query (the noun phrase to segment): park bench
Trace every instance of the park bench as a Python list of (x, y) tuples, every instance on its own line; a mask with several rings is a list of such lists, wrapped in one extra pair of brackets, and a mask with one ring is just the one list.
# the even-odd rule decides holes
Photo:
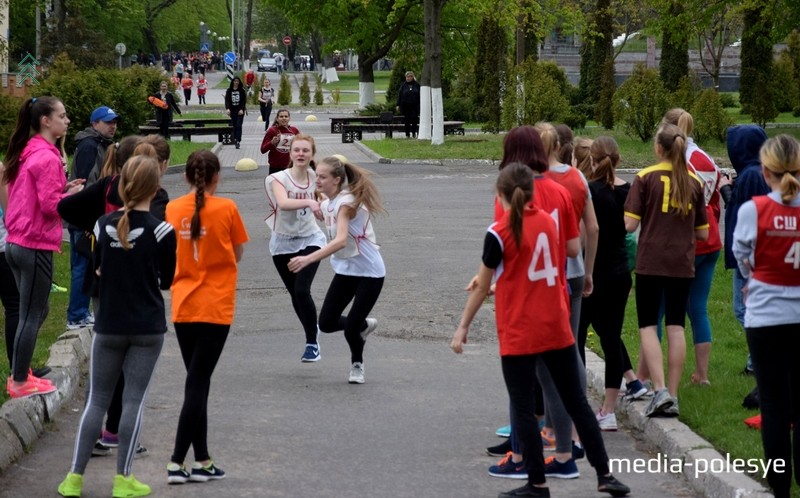
[[(342, 135), (342, 143), (351, 143), (357, 140), (362, 140), (362, 134), (366, 132), (383, 133), (386, 138), (392, 138), (394, 132), (404, 133), (405, 128), (404, 124), (400, 123), (385, 124), (381, 123), (354, 123), (352, 124), (343, 124), (341, 133)], [(464, 135), (464, 121), (444, 121), (444, 132), (448, 135)]]
[[(230, 123), (230, 118), (224, 117), (217, 118), (205, 118), (181, 119), (173, 120), (170, 126), (195, 127), (204, 127), (210, 125), (224, 125)], [(155, 119), (147, 120), (147, 125), (152, 126), (157, 126), (157, 122)]]
[(342, 132), (342, 126), (349, 124), (376, 124), (380, 123), (389, 124), (401, 124), (405, 121), (402, 115), (398, 116), (387, 113), (381, 116), (353, 116), (334, 118), (330, 118), (331, 122), (331, 134), (338, 134)]
[[(228, 124), (224, 126), (194, 126), (177, 126), (173, 123), (168, 129), (170, 135), (182, 136), (183, 140), (190, 141), (192, 136), (197, 135), (217, 135), (218, 141), (226, 145), (233, 144), (233, 129), (230, 125), (230, 120), (223, 120)], [(141, 135), (156, 134), (160, 132), (159, 126), (150, 125), (144, 125), (139, 127), (139, 131)]]

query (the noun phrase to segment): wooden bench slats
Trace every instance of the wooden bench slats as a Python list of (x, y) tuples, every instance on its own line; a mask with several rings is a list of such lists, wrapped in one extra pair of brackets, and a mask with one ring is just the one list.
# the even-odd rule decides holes
[[(212, 135), (216, 134), (218, 137), (218, 141), (224, 144), (229, 145), (234, 143), (233, 138), (233, 128), (230, 126), (213, 126), (191, 127), (170, 126), (168, 130), (170, 134), (181, 136), (185, 141), (191, 141), (191, 136), (196, 135)], [(160, 132), (159, 126), (139, 126), (139, 132), (144, 135), (149, 134), (156, 134)]]
[[(362, 140), (362, 133), (367, 132), (382, 132), (386, 138), (392, 138), (395, 131), (400, 132), (404, 132), (405, 128), (404, 124), (400, 123), (387, 124), (373, 123), (359, 123), (357, 124), (343, 124), (341, 128), (342, 139), (342, 143), (351, 143), (357, 140)], [(463, 121), (444, 121), (444, 128), (445, 134), (452, 135), (464, 135)]]

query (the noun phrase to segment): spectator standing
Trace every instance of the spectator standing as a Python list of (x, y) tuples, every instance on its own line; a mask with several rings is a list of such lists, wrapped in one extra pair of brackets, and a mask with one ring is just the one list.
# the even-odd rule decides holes
[[(185, 175), (190, 188), (189, 193), (170, 202), (167, 208), (167, 221), (180, 229), (178, 236), (177, 259), (178, 263), (172, 290), (172, 317), (182, 357), (187, 371), (183, 404), (178, 422), (173, 452), (167, 467), (168, 484), (182, 484), (188, 481), (205, 482), (224, 478), (226, 473), (214, 465), (207, 447), (208, 418), (207, 409), (211, 378), (228, 336), (234, 315), (238, 263), (241, 259), (248, 236), (236, 205), (232, 200), (214, 195), (220, 180), (220, 164), (216, 155), (206, 149), (191, 153), (187, 161)], [(191, 446), (196, 460), (190, 471), (185, 468), (184, 461)]]
[(169, 90), (168, 85), (166, 81), (161, 81), (159, 92), (152, 96), (159, 99), (166, 104), (166, 108), (163, 108), (156, 106), (155, 111), (157, 125), (159, 126), (160, 134), (167, 140), (169, 140), (169, 127), (173, 119), (173, 111), (182, 114), (175, 100), (175, 98)]
[(404, 117), (404, 125), (405, 135), (408, 139), (413, 135), (414, 139), (417, 137), (419, 126), (420, 102), (420, 85), (415, 79), (413, 72), (409, 71), (405, 73), (405, 81), (400, 87), (398, 91), (398, 97), (396, 107), (397, 111), (402, 113)]
[(65, 135), (70, 122), (62, 102), (54, 97), (39, 97), (25, 100), (18, 114), (15, 130), (11, 136), (5, 156), (6, 166), (2, 180), (8, 187), (8, 208), (5, 215), (7, 233), (6, 244), (6, 259), (14, 275), (20, 294), (19, 321), (14, 341), (12, 364), (12, 374), (7, 383), (7, 391), (12, 398), (25, 397), (53, 392), (55, 388), (50, 381), (33, 376), (29, 370), (38, 333), (48, 313), (53, 271), (53, 251), (60, 251), (62, 236), (61, 220), (55, 208), (60, 199), (83, 189), (84, 179), (76, 179), (67, 183), (63, 169), (61, 153), (55, 145), (58, 139)]
[(244, 117), (246, 113), (246, 101), (247, 95), (245, 90), (239, 77), (234, 77), (225, 95), (225, 104), (226, 114), (230, 117), (233, 130), (233, 139), (235, 143), (235, 148), (239, 149), (242, 136), (242, 128)]
[(261, 116), (265, 127), (266, 132), (270, 126), (270, 120), (272, 109), (275, 93), (274, 89), (271, 85), (269, 78), (265, 78), (259, 94), (259, 99)]
[[(108, 146), (112, 144), (117, 128), (119, 117), (114, 110), (106, 106), (102, 106), (95, 109), (90, 116), (90, 126), (78, 133), (75, 138), (77, 144), (69, 180), (81, 179), (85, 180), (85, 186), (91, 185), (98, 180)], [(70, 255), (71, 281), (69, 301), (67, 312), (67, 328), (71, 330), (92, 325), (94, 321), (94, 317), (89, 308), (90, 302), (90, 296), (84, 292), (84, 280), (89, 267), (89, 258), (85, 255), (80, 254), (76, 247), (79, 241), (84, 235), (84, 231), (73, 225), (67, 225), (70, 237)]]
[(800, 393), (800, 375), (794, 355), (800, 345), (797, 329), (800, 324), (800, 237), (797, 230), (797, 220), (800, 215), (800, 145), (795, 138), (787, 135), (780, 135), (766, 141), (760, 152), (763, 176), (771, 190), (770, 194), (756, 196), (742, 205), (738, 213), (733, 239), (734, 243), (733, 252), (742, 274), (747, 279), (746, 294), (745, 327), (759, 391), (762, 422), (761, 436), (765, 458), (773, 462), (787, 462), (782, 470), (770, 468), (766, 476), (776, 498), (790, 498), (793, 468), (797, 480), (797, 456), (798, 446), (797, 433), (792, 436), (792, 425), (797, 432), (796, 401)]

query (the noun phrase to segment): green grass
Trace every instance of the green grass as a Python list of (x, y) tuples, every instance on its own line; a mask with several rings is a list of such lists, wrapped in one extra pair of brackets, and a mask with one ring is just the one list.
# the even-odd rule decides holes
[[(505, 135), (487, 134), (482, 133), (477, 135), (455, 136), (445, 136), (445, 143), (439, 146), (432, 146), (429, 141), (397, 139), (364, 140), (362, 143), (382, 156), (391, 159), (481, 159), (500, 160), (502, 156), (502, 142)], [(620, 149), (621, 159), (620, 168), (642, 168), (656, 163), (652, 141), (644, 143), (637, 138), (631, 138), (618, 129), (610, 131), (597, 127), (575, 130), (575, 136), (594, 138), (601, 135), (611, 136), (616, 140)], [(715, 161), (719, 167), (731, 167), (725, 144), (715, 141), (709, 141), (699, 144)], [(768, 128), (767, 132), (770, 137), (785, 132), (800, 139), (800, 128)]]
[[(49, 313), (39, 333), (32, 361), (32, 367), (36, 368), (44, 366), (49, 357), (49, 349), (59, 336), (66, 331), (66, 313), (69, 297), (68, 291), (61, 293), (51, 293)], [(54, 253), (54, 282), (63, 287), (69, 287), (71, 279), (69, 259), (69, 244), (65, 242), (62, 246), (62, 254)], [(10, 375), (10, 367), (7, 362), (6, 345), (4, 339), (0, 344), (0, 379), (6, 380)], [(6, 390), (2, 389), (0, 393), (0, 405), (9, 399)], [(0, 313), (0, 330), (5, 327), (5, 315)]]
[(196, 150), (205, 149), (210, 149), (216, 144), (207, 142), (170, 141), (169, 143), (171, 151), (169, 167), (182, 164), (185, 164), (189, 155)]
[[(339, 81), (323, 84), (325, 90), (329, 91), (337, 89), (344, 91), (359, 91), (359, 76), (357, 71), (355, 72), (337, 72)], [(391, 71), (374, 71), (375, 92), (380, 93), (387, 92)]]
[[(710, 386), (703, 387), (692, 384), (690, 377), (695, 365), (691, 329), (688, 319), (686, 332), (687, 354), (679, 392), (680, 406), (680, 419), (702, 437), (710, 442), (723, 454), (730, 453), (732, 458), (764, 458), (760, 432), (749, 428), (743, 423), (744, 419), (757, 414), (759, 410), (746, 410), (741, 405), (742, 400), (756, 384), (754, 378), (742, 374), (748, 352), (744, 331), (734, 316), (732, 306), (732, 272), (724, 269), (723, 257), (720, 257), (715, 272), (708, 304), (709, 316), (712, 326), (712, 347), (709, 371)], [(628, 300), (622, 337), (635, 368), (639, 353), (639, 336), (634, 295), (634, 289)], [(602, 356), (598, 337), (590, 330), (586, 345)], [(792, 496), (800, 497), (800, 490), (796, 489)], [(752, 477), (765, 483), (761, 476)]]

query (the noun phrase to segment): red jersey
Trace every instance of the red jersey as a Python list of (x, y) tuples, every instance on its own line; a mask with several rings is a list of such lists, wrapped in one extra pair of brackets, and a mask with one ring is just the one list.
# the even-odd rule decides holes
[(719, 228), (720, 204), (720, 197), (718, 185), (721, 177), (719, 170), (711, 158), (704, 152), (691, 142), (687, 150), (687, 163), (690, 169), (703, 183), (703, 193), (706, 206), (709, 229), (708, 239), (706, 241), (696, 240), (696, 254), (700, 255), (712, 253), (721, 250), (722, 246)]
[(581, 173), (576, 168), (568, 167), (564, 173), (549, 170), (544, 173), (544, 176), (554, 181), (565, 188), (569, 193), (572, 204), (575, 221), (579, 231), (579, 224), (583, 214), (588, 198), (588, 187)]
[(789, 206), (777, 202), (766, 196), (752, 197), (757, 213), (757, 233), (754, 251), (754, 262), (753, 277), (764, 283), (783, 286), (800, 286), (800, 231), (797, 226), (800, 218), (800, 208)]
[(558, 263), (558, 253), (563, 251), (558, 242), (558, 231), (554, 219), (544, 211), (535, 208), (524, 211), (522, 238), (518, 248), (508, 222), (508, 212), (488, 229), (498, 240), (502, 249), (502, 265), (496, 269), (496, 323), (501, 356), (534, 354), (563, 348), (573, 345), (574, 341), (569, 322), (570, 310), (564, 296), (564, 267)]
[[(300, 133), (298, 129), (290, 125), (286, 127), (271, 126), (267, 131), (261, 145), (260, 151), (264, 154), (268, 154), (268, 163), (270, 168), (277, 169), (284, 169), (288, 167), (291, 161), (290, 156), (290, 149), (293, 138)], [(279, 138), (278, 143), (273, 145), (272, 140), (276, 136)]]

